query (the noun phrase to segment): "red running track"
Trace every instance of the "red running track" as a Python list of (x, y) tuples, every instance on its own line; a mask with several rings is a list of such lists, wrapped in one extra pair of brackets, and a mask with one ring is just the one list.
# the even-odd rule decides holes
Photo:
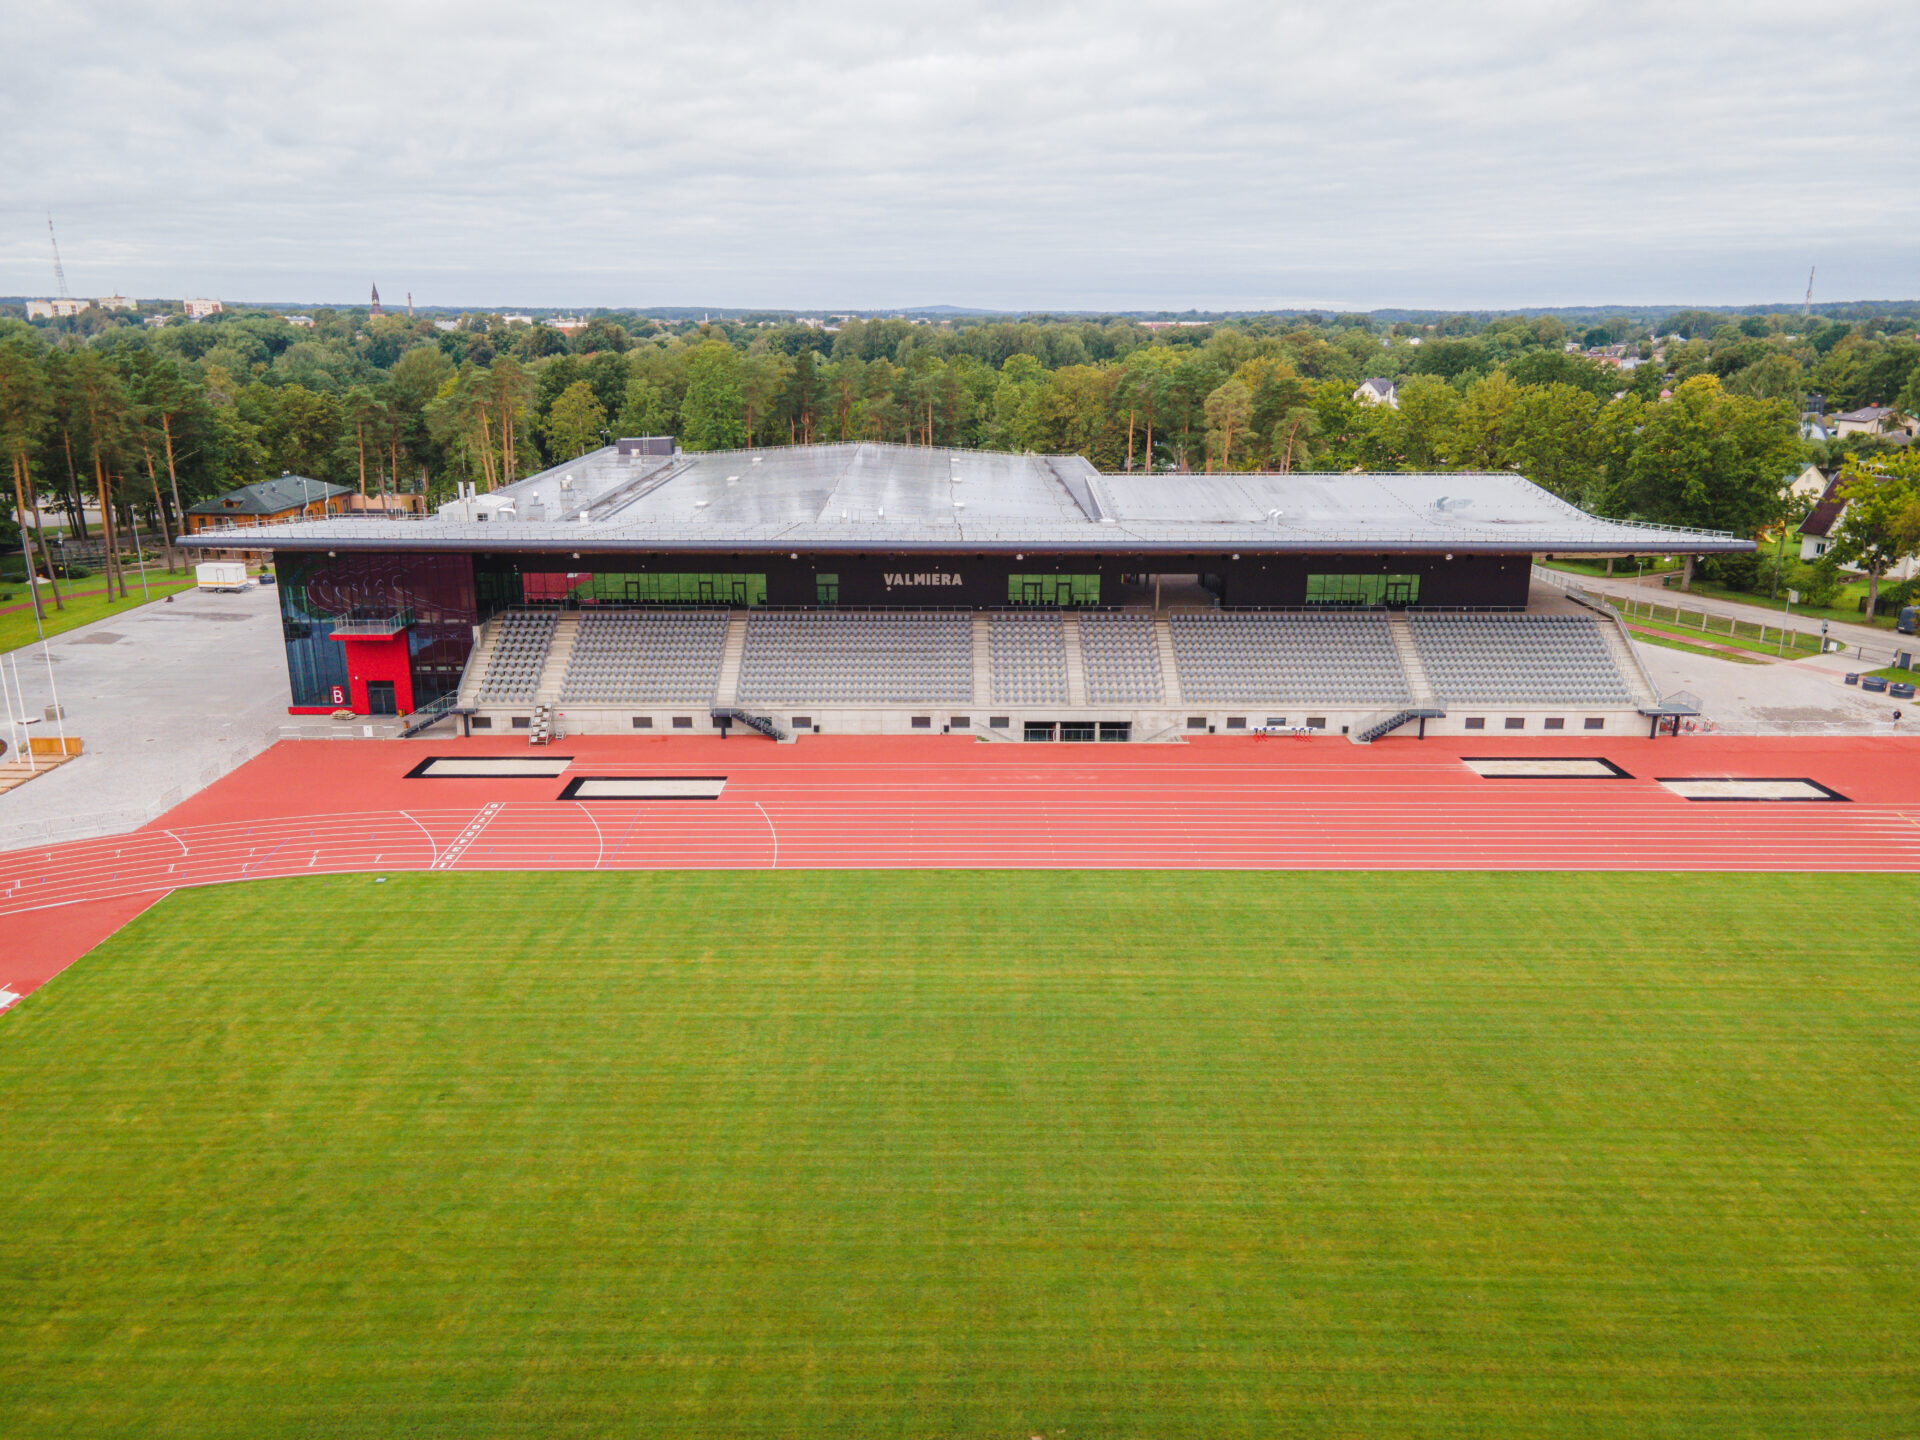
[[(948, 738), (813, 737), (789, 747), (741, 739), (579, 737), (540, 751), (514, 739), (281, 743), (146, 827), (126, 835), (0, 854), (0, 986), (25, 994), (172, 889), (255, 878), (380, 870), (923, 867), (1761, 870), (1920, 871), (1920, 738), (1493, 738), (1349, 744), (1341, 739), (1215, 738), (1178, 745), (1033, 745)], [(1808, 777), (1845, 795), (1849, 802), (1709, 803), (1684, 801), (1654, 782), (1657, 776)], [(719, 775), (728, 781), (719, 800), (574, 802), (556, 797), (578, 775)], [(1460, 763), (1463, 755), (1604, 756), (1632, 774), (1628, 780), (1484, 780)], [(408, 779), (406, 773), (431, 755), (570, 756), (562, 778)]]

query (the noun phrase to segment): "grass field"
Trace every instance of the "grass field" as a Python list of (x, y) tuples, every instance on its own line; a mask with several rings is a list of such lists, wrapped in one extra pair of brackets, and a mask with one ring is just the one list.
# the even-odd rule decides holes
[(5, 1263), (0, 1265), (0, 1432), (21, 1437), (539, 1437), (1901, 1436), (1920, 1430), (1920, 999), (1913, 960), (1820, 922), (1910, 903), (1912, 877), (1039, 873), (358, 876), (180, 892), (0, 1020)]
[[(128, 571), (128, 599), (107, 596), (105, 575), (87, 577), (73, 582), (73, 593), (62, 583), (64, 610), (55, 609), (47, 586), (40, 587), (46, 614), (42, 623), (46, 634), (56, 634), (121, 613), (169, 594), (193, 588), (195, 581), (191, 572), (168, 575), (163, 565), (149, 568), (144, 598), (138, 571)], [(23, 585), (12, 589), (12, 598), (0, 606), (0, 653), (37, 642), (38, 636), (30, 592)]]

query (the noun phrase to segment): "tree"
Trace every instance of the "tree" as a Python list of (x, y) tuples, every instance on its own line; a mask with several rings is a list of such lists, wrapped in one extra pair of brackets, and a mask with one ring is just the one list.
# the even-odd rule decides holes
[[(23, 541), (30, 526), (58, 609), (65, 608), (39, 519), (37, 497), (32, 484), (29, 455), (46, 401), (45, 389), (32, 343), (20, 338), (0, 346), (0, 449), (8, 453), (15, 503)], [(36, 617), (44, 614), (37, 586), (34, 582), (34, 566), (28, 553), (26, 578)]]
[(598, 447), (607, 415), (586, 381), (575, 381), (556, 399), (542, 426), (550, 444), (550, 452), (562, 460), (573, 458)]
[[(1626, 501), (1640, 517), (1670, 524), (1751, 534), (1767, 521), (1777, 501), (1778, 479), (1798, 455), (1798, 421), (1791, 404), (1727, 395), (1716, 378), (1703, 374), (1683, 383), (1667, 403), (1650, 407), (1628, 465)], [(1688, 555), (1681, 589), (1690, 588), (1694, 558)]]
[(1905, 455), (1878, 461), (1848, 460), (1838, 493), (1847, 500), (1829, 550), (1838, 563), (1856, 566), (1868, 576), (1867, 618), (1870, 623), (1876, 611), (1880, 581), (1887, 571), (1920, 549), (1920, 457)]
[(708, 340), (696, 347), (690, 360), (688, 389), (681, 408), (682, 442), (687, 450), (716, 450), (738, 448), (745, 443), (747, 432), (741, 415), (744, 407), (738, 354), (724, 341)]
[(1597, 450), (1600, 404), (1591, 393), (1567, 384), (1558, 383), (1535, 387), (1521, 387), (1509, 418), (1505, 461), (1528, 479), (1568, 501), (1594, 508), (1598, 500), (1596, 491), (1600, 470)]
[(1230, 470), (1236, 468), (1236, 444), (1244, 447), (1251, 427), (1253, 396), (1247, 385), (1237, 378), (1230, 378), (1207, 396), (1205, 403), (1207, 427), (1207, 470)]

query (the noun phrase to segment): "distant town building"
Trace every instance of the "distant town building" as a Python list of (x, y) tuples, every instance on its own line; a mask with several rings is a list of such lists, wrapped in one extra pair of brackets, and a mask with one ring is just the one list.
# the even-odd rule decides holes
[(533, 325), (534, 317), (528, 314), (515, 314), (509, 313), (502, 316), (503, 323), (508, 326), (521, 325)]
[(88, 305), (89, 301), (67, 298), (44, 300), (28, 300), (26, 304), (28, 319), (66, 318), (79, 315)]
[(1366, 405), (1383, 405), (1398, 409), (1397, 389), (1393, 381), (1383, 378), (1368, 378), (1353, 392), (1352, 399)]
[(436, 319), (432, 323), (437, 330), (448, 332), (453, 332), (461, 329), (461, 322), (457, 319)]
[(550, 318), (546, 323), (549, 327), (568, 333), (585, 329), (590, 322), (586, 319), (576, 316)]
[(222, 302), (216, 299), (198, 298), (183, 300), (183, 311), (189, 319), (197, 320), (222, 311)]
[(288, 324), (301, 328), (310, 328), (314, 327), (314, 321), (310, 316), (303, 314), (291, 314), (283, 317)]
[[(1827, 483), (1820, 498), (1799, 528), (1801, 539), (1800, 555), (1803, 560), (1814, 561), (1825, 555), (1836, 539), (1851, 501), (1838, 493), (1842, 483), (1842, 476), (1837, 472)], [(1903, 582), (1914, 577), (1920, 561), (1910, 556), (1896, 562), (1882, 578), (1896, 582)]]
[(111, 296), (96, 298), (92, 303), (99, 308), (110, 311), (132, 310), (136, 307), (136, 303), (133, 299), (116, 294)]
[(1842, 437), (1853, 435), (1902, 436), (1911, 438), (1920, 424), (1911, 418), (1899, 416), (1892, 406), (1866, 406), (1832, 416), (1833, 433)]
[(143, 323), (148, 327), (157, 328), (167, 324), (171, 316), (164, 313), (159, 313), (146, 316)]

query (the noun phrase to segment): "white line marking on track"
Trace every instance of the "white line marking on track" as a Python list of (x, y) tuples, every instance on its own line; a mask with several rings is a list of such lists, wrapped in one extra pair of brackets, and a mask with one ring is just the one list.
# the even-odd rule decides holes
[(169, 829), (162, 832), (174, 839), (176, 843), (180, 845), (182, 856), (189, 854), (188, 848), (183, 840), (173, 831), (173, 830)]
[(429, 841), (430, 848), (432, 852), (432, 861), (437, 862), (439, 855), (438, 847), (431, 834), (416, 818), (406, 811), (398, 812), (415, 825)]
[(754, 805), (766, 822), (773, 841), (773, 855), (770, 868), (777, 869), (779, 860), (779, 841), (777, 831), (761, 803), (755, 800)]
[(495, 801), (483, 806), (457, 838), (430, 865), (429, 869), (449, 869), (456, 863), (502, 809), (502, 802)]
[(605, 856), (604, 836), (589, 807), (578, 801), (574, 801), (593, 825), (596, 835), (598, 850), (593, 869), (600, 869)]

